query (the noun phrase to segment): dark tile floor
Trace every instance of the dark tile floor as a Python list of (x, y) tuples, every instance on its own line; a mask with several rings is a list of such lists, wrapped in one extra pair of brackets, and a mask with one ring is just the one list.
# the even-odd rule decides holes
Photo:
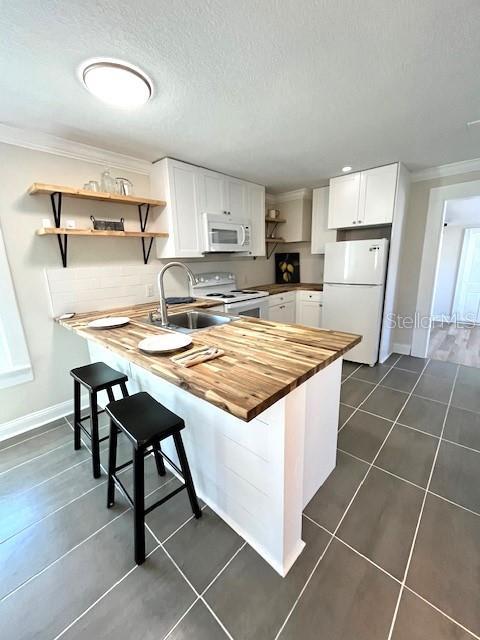
[[(88, 450), (73, 453), (71, 425), (67, 418), (0, 444), (0, 638), (10, 640), (52, 640), (58, 638), (206, 640), (346, 639), (365, 640), (466, 640), (480, 637), (480, 373), (467, 367), (397, 355), (384, 364), (371, 368), (344, 362), (337, 467), (305, 509), (302, 533), (307, 546), (286, 578), (282, 579), (234, 532), (204, 504), (202, 520), (193, 520), (184, 492), (148, 516), (147, 561), (141, 568), (132, 563), (132, 513), (120, 495), (113, 510), (105, 509), (105, 475), (93, 481)], [(147, 459), (146, 488), (152, 502), (178, 483), (174, 476), (158, 477), (153, 460)], [(121, 461), (129, 456), (127, 443), (121, 442)], [(130, 487), (130, 470), (125, 470), (124, 481)], [(107, 462), (104, 442), (101, 462)]]

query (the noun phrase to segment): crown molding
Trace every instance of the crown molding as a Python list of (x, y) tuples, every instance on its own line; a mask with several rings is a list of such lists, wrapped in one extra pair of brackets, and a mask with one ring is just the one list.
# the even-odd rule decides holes
[[(267, 196), (272, 198), (271, 202), (275, 204), (294, 200), (303, 199), (312, 199), (312, 189), (304, 188), (282, 193), (274, 194), (267, 194)], [(267, 202), (269, 201), (267, 198)]]
[(49, 134), (19, 128), (0, 123), (0, 142), (21, 147), (88, 162), (105, 166), (109, 166), (150, 176), (152, 162), (85, 144), (76, 142)]
[(455, 175), (463, 174), (475, 171), (480, 171), (480, 158), (468, 160), (433, 167), (411, 173), (411, 178), (412, 182), (416, 182), (428, 180)]

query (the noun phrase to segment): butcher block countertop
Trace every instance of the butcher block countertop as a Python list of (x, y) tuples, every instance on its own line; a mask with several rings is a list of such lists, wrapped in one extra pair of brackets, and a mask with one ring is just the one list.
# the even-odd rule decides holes
[[(158, 309), (156, 304), (143, 304), (134, 307), (78, 314), (69, 320), (57, 320), (61, 325), (85, 338), (101, 345), (159, 377), (178, 386), (245, 421), (250, 421), (306, 380), (344, 354), (361, 341), (361, 337), (353, 334), (311, 328), (299, 325), (277, 323), (248, 317), (244, 317), (231, 323), (191, 333), (193, 343), (189, 349), (205, 346), (215, 346), (224, 350), (224, 355), (216, 359), (187, 368), (176, 365), (169, 358), (175, 354), (149, 355), (138, 350), (137, 344), (146, 337), (164, 332), (162, 328), (141, 323), (137, 319), (146, 317), (150, 311)], [(132, 320), (128, 325), (114, 329), (102, 330), (88, 329), (87, 322), (107, 315), (127, 315)], [(195, 308), (206, 308), (215, 304), (203, 301), (187, 305), (175, 305), (175, 312)]]
[(315, 283), (291, 283), (287, 284), (266, 284), (262, 285), (245, 287), (246, 289), (262, 291), (267, 291), (271, 295), (293, 291), (301, 290), (316, 291), (323, 291), (323, 284)]

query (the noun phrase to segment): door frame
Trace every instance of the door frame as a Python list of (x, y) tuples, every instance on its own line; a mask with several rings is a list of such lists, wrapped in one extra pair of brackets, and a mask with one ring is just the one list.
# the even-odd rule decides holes
[[(465, 272), (467, 254), (473, 231), (477, 231), (480, 232), (480, 226), (468, 227), (464, 229), (460, 258), (456, 279), (454, 295), (451, 311), (452, 314), (456, 316), (458, 306), (462, 292), (463, 283)], [(461, 318), (456, 321), (462, 322)]]
[[(442, 235), (446, 204), (448, 200), (470, 197), (480, 196), (480, 180), (464, 182), (433, 188), (430, 191), (423, 245), (415, 314), (415, 324), (412, 337), (411, 354), (420, 357), (426, 357), (430, 338), (431, 324), (435, 289), (437, 281)], [(429, 318), (429, 322), (424, 321)]]

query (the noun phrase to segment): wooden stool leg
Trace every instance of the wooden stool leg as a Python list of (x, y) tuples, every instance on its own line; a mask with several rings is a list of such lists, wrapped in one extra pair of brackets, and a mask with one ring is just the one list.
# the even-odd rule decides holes
[(153, 448), (157, 471), (160, 476), (165, 476), (166, 472), (163, 458), (160, 452), (161, 450), (160, 444), (161, 443), (157, 442), (153, 444)]
[(173, 437), (179, 460), (182, 472), (185, 482), (191, 506), (193, 513), (197, 519), (201, 517), (202, 513), (199, 506), (194, 486), (185, 451), (180, 433), (174, 433)]
[(108, 508), (113, 506), (115, 502), (115, 484), (113, 479), (113, 475), (116, 470), (117, 439), (117, 427), (112, 419), (110, 422), (110, 427), (109, 450), (108, 473), (107, 503)]
[(135, 560), (136, 564), (141, 565), (145, 560), (145, 531), (144, 518), (145, 514), (144, 499), (144, 450), (134, 448), (133, 459), (133, 468), (134, 494), (133, 498), (134, 506), (134, 546)]
[(91, 444), (92, 456), (93, 474), (94, 478), (98, 478), (101, 476), (100, 465), (99, 439), (98, 420), (97, 392), (91, 392), (90, 395), (91, 428)]
[(74, 449), (78, 451), (81, 447), (81, 429), (80, 424), (81, 416), (80, 393), (81, 389), (80, 384), (77, 380), (74, 380)]

